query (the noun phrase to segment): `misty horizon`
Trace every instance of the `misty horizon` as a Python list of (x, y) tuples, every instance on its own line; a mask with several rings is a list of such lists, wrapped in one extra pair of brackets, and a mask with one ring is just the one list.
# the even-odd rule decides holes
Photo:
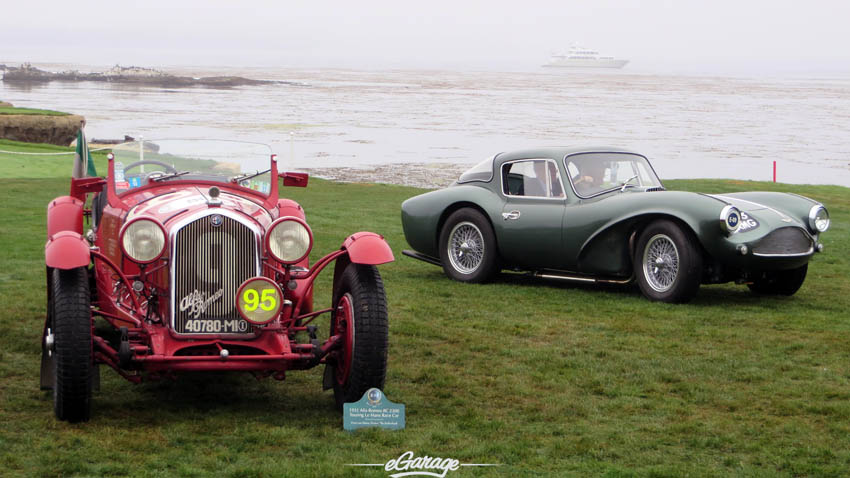
[(204, 66), (297, 68), (420, 69), (534, 71), (547, 61), (551, 52), (566, 49), (574, 42), (629, 61), (625, 71), (639, 73), (763, 75), (850, 74), (850, 35), (843, 23), (850, 15), (850, 4), (834, 2), (751, 2), (743, 4), (724, 0), (707, 5), (695, 2), (629, 1), (568, 5), (552, 2), (526, 2), (521, 6), (479, 2), (458, 3), (438, 2), (416, 7), (381, 1), (335, 4), (283, 5), (267, 2), (166, 2), (159, 0), (132, 6), (85, 0), (73, 3), (45, 2), (7, 6), (0, 21), (0, 63), (15, 65), (22, 62), (76, 64), (96, 66), (133, 65), (157, 68)]

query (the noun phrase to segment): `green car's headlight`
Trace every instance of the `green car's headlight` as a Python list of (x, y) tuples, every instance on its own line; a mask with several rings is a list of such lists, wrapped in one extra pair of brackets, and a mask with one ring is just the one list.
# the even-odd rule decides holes
[(809, 216), (809, 226), (813, 232), (824, 232), (829, 228), (830, 222), (829, 213), (823, 205), (815, 205), (810, 209)]
[(298, 262), (305, 258), (309, 253), (312, 247), (312, 234), (308, 226), (300, 219), (293, 217), (285, 217), (274, 222), (270, 227), (266, 236), (267, 248), (272, 257), (278, 261), (285, 264), (293, 264)]
[(158, 259), (162, 254), (165, 248), (165, 240), (166, 236), (164, 228), (157, 222), (153, 220), (145, 218), (137, 218), (129, 222), (122, 228), (120, 242), (124, 253), (133, 261), (139, 263), (149, 263)]
[(721, 210), (720, 219), (720, 227), (725, 234), (730, 235), (738, 231), (741, 223), (741, 213), (735, 206), (727, 205)]

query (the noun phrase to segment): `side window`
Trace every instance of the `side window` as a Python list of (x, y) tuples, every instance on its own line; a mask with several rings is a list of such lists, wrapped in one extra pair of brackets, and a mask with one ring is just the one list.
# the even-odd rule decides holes
[(550, 183), (551, 197), (564, 198), (565, 194), (563, 186), (558, 169), (556, 163), (551, 161), (547, 161), (547, 169)]
[(503, 164), (502, 171), (503, 193), (507, 196), (546, 197), (557, 198), (564, 197), (564, 190), (556, 164), (549, 160), (523, 160)]

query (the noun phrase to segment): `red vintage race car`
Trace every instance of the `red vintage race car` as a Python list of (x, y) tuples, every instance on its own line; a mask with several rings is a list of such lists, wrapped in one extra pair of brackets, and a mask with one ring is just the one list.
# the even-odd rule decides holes
[[(108, 177), (76, 177), (71, 180), (70, 195), (57, 198), (48, 205), (46, 257), (47, 285), (47, 314), (43, 335), (41, 388), (53, 390), (55, 413), (60, 420), (85, 421), (90, 417), (92, 389), (99, 385), (99, 364), (106, 364), (131, 382), (174, 377), (181, 372), (210, 371), (246, 371), (283, 380), (286, 371), (325, 365), (323, 389), (333, 388), (337, 405), (359, 399), (368, 388), (383, 388), (387, 365), (388, 327), (385, 291), (376, 265), (394, 261), (392, 251), (381, 235), (362, 231), (348, 236), (337, 249), (312, 264), (308, 263), (314, 237), (299, 203), (279, 196), (279, 177), (285, 186), (306, 187), (307, 174), (281, 172), (269, 146), (244, 142), (171, 140), (134, 142), (115, 146), (108, 157)], [(333, 262), (333, 300), (330, 308), (313, 309), (313, 286), (317, 276)], [(330, 316), (327, 331), (320, 333), (316, 318)]]

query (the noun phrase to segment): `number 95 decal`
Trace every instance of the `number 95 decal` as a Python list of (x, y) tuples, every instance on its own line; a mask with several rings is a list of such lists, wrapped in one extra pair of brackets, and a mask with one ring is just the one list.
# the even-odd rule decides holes
[(283, 300), (281, 290), (276, 283), (266, 277), (255, 277), (245, 281), (237, 291), (237, 308), (241, 316), (247, 321), (256, 325), (264, 325), (275, 319), (280, 312)]

